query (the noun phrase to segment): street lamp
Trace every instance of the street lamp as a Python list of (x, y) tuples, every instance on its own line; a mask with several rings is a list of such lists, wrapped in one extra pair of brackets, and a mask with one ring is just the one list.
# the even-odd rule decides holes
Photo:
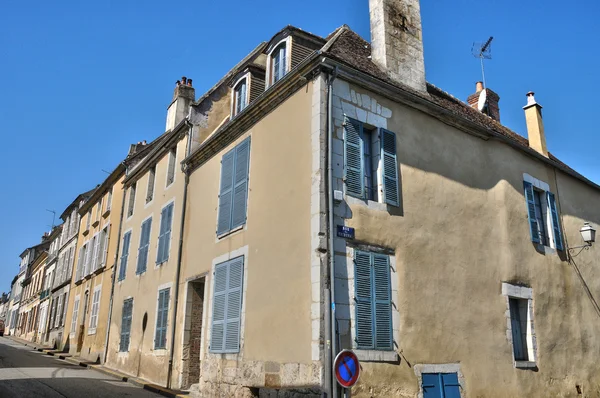
[(584, 249), (589, 251), (589, 249), (595, 241), (595, 237), (596, 231), (590, 224), (586, 222), (583, 227), (580, 228), (580, 232), (583, 240), (586, 244), (582, 245), (569, 248), (569, 253), (576, 249), (580, 249), (577, 254), (570, 256), (574, 257), (581, 253)]

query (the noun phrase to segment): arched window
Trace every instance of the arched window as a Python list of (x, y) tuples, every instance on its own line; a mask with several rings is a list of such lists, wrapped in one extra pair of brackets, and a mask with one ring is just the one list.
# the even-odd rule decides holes
[(275, 83), (283, 77), (287, 71), (286, 69), (287, 61), (286, 46), (286, 42), (283, 42), (274, 49), (271, 53), (271, 84)]
[(242, 79), (234, 88), (233, 102), (233, 107), (234, 115), (236, 115), (242, 111), (247, 105), (247, 78)]

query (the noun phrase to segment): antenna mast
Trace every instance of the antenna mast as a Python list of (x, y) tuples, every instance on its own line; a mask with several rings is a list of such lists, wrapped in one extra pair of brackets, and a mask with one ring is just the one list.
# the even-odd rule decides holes
[(55, 225), (55, 218), (56, 212), (53, 210), (46, 209), (46, 211), (51, 213), (53, 214), (53, 218), (52, 222), (51, 229), (53, 229)]
[(491, 52), (491, 43), (493, 39), (493, 36), (489, 36), (491, 37), (484, 43), (473, 43), (472, 49), (472, 53), (475, 57), (480, 59), (481, 65), (483, 86), (485, 90), (486, 87), (485, 75), (484, 68), (484, 59), (492, 59)]

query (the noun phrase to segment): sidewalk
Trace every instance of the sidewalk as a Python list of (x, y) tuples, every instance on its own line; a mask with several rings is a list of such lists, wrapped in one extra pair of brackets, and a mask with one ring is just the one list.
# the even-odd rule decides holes
[(58, 358), (67, 362), (84, 367), (96, 370), (110, 376), (129, 383), (139, 386), (146, 390), (171, 398), (189, 398), (189, 397), (187, 392), (168, 389), (148, 382), (142, 379), (129, 376), (125, 374), (98, 364), (91, 362), (82, 360), (79, 358), (52, 348), (53, 347), (47, 347), (40, 344), (31, 342), (12, 336), (4, 336), (7, 338), (36, 350)]

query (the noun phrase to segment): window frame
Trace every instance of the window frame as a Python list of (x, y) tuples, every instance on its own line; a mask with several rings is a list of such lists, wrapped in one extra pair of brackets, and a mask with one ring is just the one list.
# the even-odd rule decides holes
[[(147, 271), (148, 260), (149, 256), (149, 252), (151, 239), (152, 227), (152, 215), (142, 221), (140, 225), (140, 236), (138, 248), (138, 252), (136, 266), (136, 275), (141, 275)], [(143, 231), (145, 223), (150, 223), (148, 234), (148, 242), (142, 245), (144, 236)], [(145, 253), (145, 257), (143, 270), (140, 270), (140, 252), (144, 246), (146, 250)]]
[[(159, 287), (157, 295), (157, 301), (155, 314), (156, 314), (155, 322), (153, 348), (155, 350), (166, 350), (167, 348), (168, 339), (169, 335), (168, 331), (169, 321), (168, 317), (171, 304), (171, 283)], [(166, 307), (161, 308), (160, 303), (161, 293), (167, 291), (167, 300)], [(159, 336), (157, 336), (159, 332), (164, 334), (164, 345), (158, 345), (159, 341), (158, 340)], [(164, 325), (159, 326), (159, 314), (165, 317)]]
[[(232, 87), (232, 93), (231, 112), (232, 118), (236, 116), (249, 106), (250, 88), (251, 74), (248, 72), (238, 79)], [(238, 94), (239, 90), (237, 89), (243, 84), (245, 92), (243, 92), (244, 98), (244, 104), (242, 108), (238, 110)]]
[(168, 156), (167, 161), (168, 159), (167, 167), (165, 184), (165, 188), (170, 187), (175, 182), (176, 178), (177, 150), (176, 146), (169, 150)]
[[(552, 253), (554, 249), (564, 251), (565, 245), (560, 217), (559, 204), (550, 188), (550, 185), (525, 173), (523, 175), (523, 186), (526, 209), (526, 213), (528, 217), (528, 226), (531, 241), (535, 244), (547, 254)], [(542, 215), (544, 225), (546, 245), (540, 237), (541, 231), (535, 211), (537, 207), (535, 199), (537, 190), (540, 200), (540, 211)], [(535, 231), (539, 232), (536, 235)]]
[[(161, 213), (159, 227), (159, 234), (157, 244), (156, 261), (156, 265), (159, 266), (168, 260), (170, 256), (170, 252), (173, 228), (174, 218), (174, 208), (175, 200), (171, 200), (161, 208)], [(165, 214), (164, 211), (169, 208), (171, 212), (168, 228), (168, 232), (164, 224), (165, 220), (164, 219)], [(161, 253), (161, 244), (167, 246), (162, 248), (167, 253), (162, 253), (164, 257), (160, 257)], [(168, 238), (164, 237), (168, 234)]]
[[(91, 308), (90, 311), (90, 316), (88, 328), (88, 335), (96, 334), (98, 323), (101, 299), (101, 292), (102, 284), (98, 284), (100, 285), (95, 286), (93, 291), (92, 298), (90, 301)], [(97, 301), (95, 306), (95, 299), (97, 296)]]
[[(126, 273), (129, 256), (131, 252), (131, 241), (132, 229), (130, 228), (123, 233), (123, 240), (122, 238), (123, 244), (121, 250), (121, 254), (119, 264), (120, 268), (119, 269), (118, 282), (123, 281), (126, 277)], [(126, 246), (125, 244), (125, 239), (128, 238)], [(128, 251), (125, 253), (125, 249)]]
[[(281, 80), (290, 72), (291, 68), (291, 59), (292, 39), (291, 35), (279, 41), (273, 45), (272, 49), (267, 53), (267, 63), (265, 85), (267, 89)], [(273, 67), (274, 59), (273, 55), (275, 51), (280, 49), (283, 46), (285, 50), (285, 63), (283, 76), (282, 74), (277, 81), (274, 81), (273, 71)]]
[[(537, 367), (537, 336), (535, 330), (535, 318), (533, 298), (533, 292), (532, 288), (525, 286), (520, 286), (502, 282), (502, 293), (506, 302), (506, 308), (505, 315), (507, 319), (507, 338), (511, 347), (511, 357), (515, 368), (533, 368)], [(528, 327), (526, 336), (527, 342), (527, 355), (525, 360), (516, 357), (515, 350), (513, 332), (513, 318), (511, 308), (511, 299), (527, 300), (527, 313), (528, 317), (527, 322)]]
[(75, 337), (77, 329), (77, 323), (79, 315), (80, 297), (79, 293), (75, 298), (74, 301), (73, 311), (72, 316), (70, 328), (70, 336), (71, 338)]
[(134, 214), (135, 206), (136, 195), (137, 185), (137, 181), (136, 181), (129, 187), (128, 192), (128, 202), (127, 215), (127, 219), (131, 218)]
[(150, 168), (148, 174), (147, 191), (145, 204), (147, 205), (147, 204), (151, 203), (154, 198), (155, 189), (156, 181), (156, 165), (155, 165)]

